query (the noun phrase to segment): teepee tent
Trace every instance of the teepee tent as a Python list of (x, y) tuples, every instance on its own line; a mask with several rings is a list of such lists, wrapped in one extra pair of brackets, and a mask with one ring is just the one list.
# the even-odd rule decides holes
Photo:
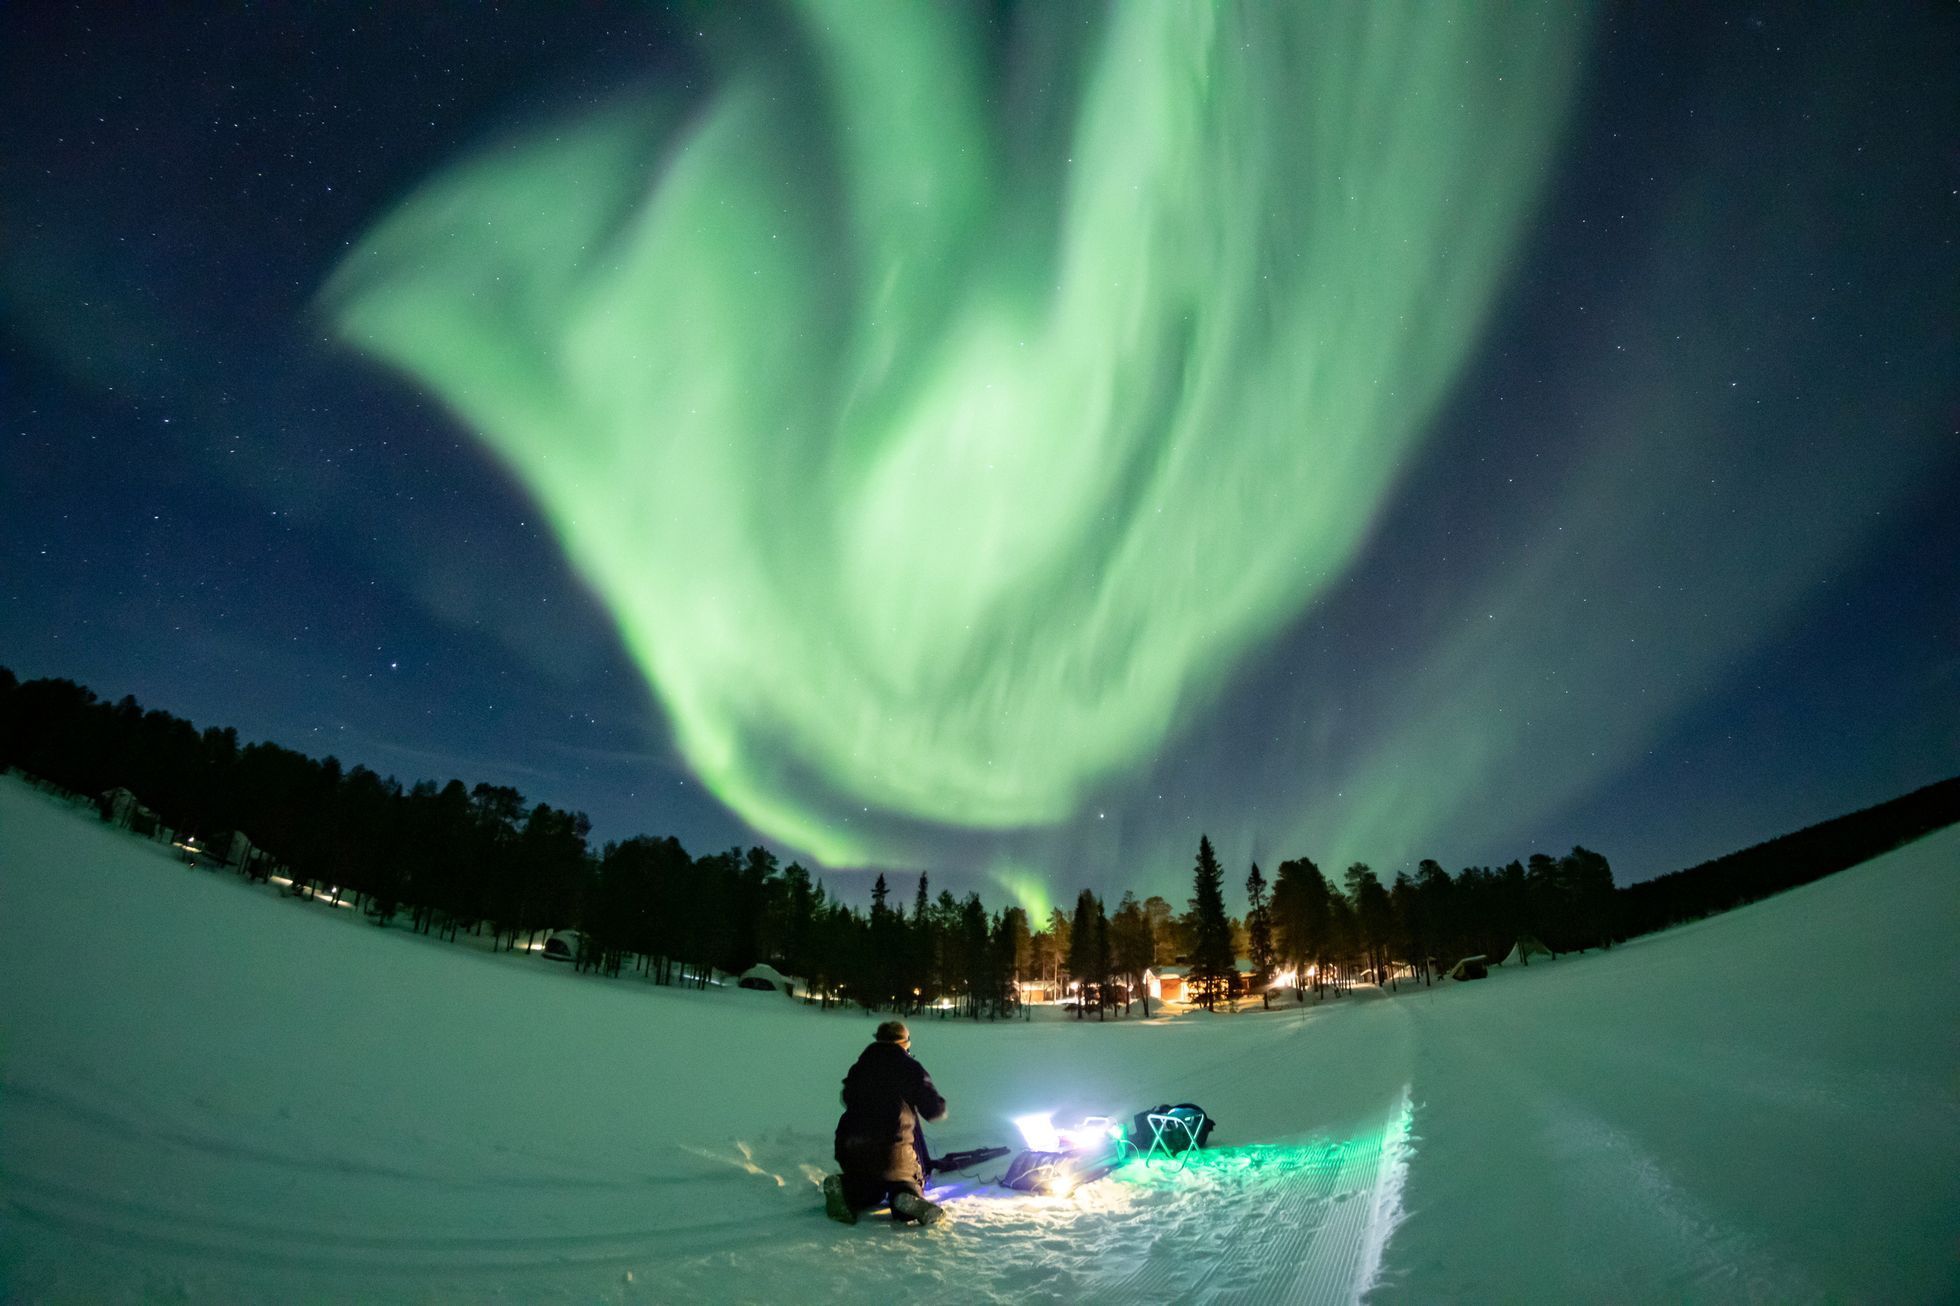
[(1536, 955), (1552, 958), (1556, 955), (1533, 936), (1520, 936), (1500, 965), (1528, 965), (1530, 956)]

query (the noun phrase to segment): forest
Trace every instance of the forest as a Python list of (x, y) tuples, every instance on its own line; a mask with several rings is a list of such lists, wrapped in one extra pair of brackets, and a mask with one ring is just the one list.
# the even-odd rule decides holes
[(1150, 1011), (1145, 972), (1175, 965), (1187, 972), (1187, 997), (1200, 1004), (1325, 1000), (1361, 981), (1433, 983), (1458, 958), (1481, 956), (1495, 962), (1523, 942), (1555, 954), (1586, 950), (1717, 912), (1845, 868), (1960, 819), (1960, 777), (1658, 879), (1617, 888), (1607, 858), (1584, 847), (1450, 873), (1428, 858), (1384, 881), (1368, 864), (1353, 863), (1331, 877), (1305, 856), (1247, 870), (1240, 912), (1227, 906), (1224, 871), (1208, 838), (1199, 840), (1186, 907), (1126, 892), (1113, 910), (1088, 889), (1041, 921), (1014, 904), (990, 910), (978, 894), (933, 893), (925, 870), (908, 896), (878, 874), (867, 905), (846, 901), (803, 866), (757, 845), (692, 855), (673, 837), (642, 835), (593, 847), (585, 815), (528, 802), (511, 786), (399, 780), (264, 742), (240, 744), (235, 729), (204, 728), (126, 697), (111, 703), (68, 679), (20, 680), (0, 667), (0, 764), (49, 789), (80, 796), (136, 832), (206, 851), (202, 860), (305, 896), (349, 897), (370, 920), (452, 939), (464, 933), (516, 950), (559, 928), (579, 931), (579, 969), (700, 987), (764, 961), (802, 981), (807, 1002), (996, 1019), (1014, 1017), (1031, 996), (1069, 998), (1079, 1019)]

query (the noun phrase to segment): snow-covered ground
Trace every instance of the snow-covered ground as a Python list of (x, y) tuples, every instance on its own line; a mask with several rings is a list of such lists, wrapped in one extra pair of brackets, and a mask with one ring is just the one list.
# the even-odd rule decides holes
[(1362, 995), (1318, 1008), (1105, 1025), (915, 1022), (915, 1049), (954, 1106), (932, 1139), (941, 1150), (1012, 1141), (1012, 1115), (1128, 1112), (1163, 1100), (1201, 1102), (1220, 1120), (1213, 1151), (1181, 1173), (1131, 1167), (1066, 1199), (1014, 1195), (984, 1182), (1000, 1162), (944, 1190), (954, 1219), (930, 1231), (825, 1221), (818, 1196), (841, 1077), (873, 1022), (747, 991), (688, 993), (580, 976), (531, 956), (473, 953), (200, 871), (7, 779), (0, 801), (0, 1298), (28, 1301), (1285, 1301), (1943, 1301), (1960, 1299), (1960, 829), (1762, 904), (1622, 948), (1432, 990)]

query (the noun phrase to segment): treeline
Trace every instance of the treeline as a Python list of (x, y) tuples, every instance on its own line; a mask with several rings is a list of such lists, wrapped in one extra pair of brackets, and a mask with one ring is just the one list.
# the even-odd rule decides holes
[(1208, 840), (1201, 837), (1187, 909), (1127, 892), (1113, 913), (1089, 890), (1042, 923), (1019, 907), (989, 911), (977, 894), (932, 896), (922, 873), (908, 907), (879, 875), (866, 909), (840, 900), (804, 867), (759, 846), (692, 856), (672, 837), (641, 836), (593, 848), (586, 816), (527, 801), (511, 786), (399, 781), (267, 743), (240, 744), (234, 729), (204, 729), (126, 697), (112, 704), (66, 679), (22, 682), (0, 667), (0, 763), (90, 799), (128, 789), (162, 829), (224, 855), (242, 833), (254, 849), (238, 869), (261, 880), (278, 874), (295, 894), (347, 896), (374, 921), (452, 938), (464, 931), (513, 950), (558, 927), (580, 931), (579, 968), (616, 976), (629, 967), (661, 984), (703, 984), (765, 962), (804, 981), (809, 1001), (915, 1012), (929, 1008), (980, 1018), (1013, 1017), (1028, 997), (1075, 997), (1078, 1016), (1149, 1004), (1146, 972), (1184, 980), (1187, 998), (1209, 1006), (1250, 991), (1270, 1002), (1276, 979), (1304, 995), (1340, 994), (1359, 980), (1432, 979), (1455, 959), (1481, 955), (1495, 962), (1521, 942), (1576, 952), (1750, 901), (1856, 863), (1960, 817), (1960, 778), (1655, 881), (1616, 890), (1606, 858), (1585, 848), (1449, 873), (1430, 859), (1384, 883), (1368, 864), (1352, 863), (1334, 880), (1305, 856), (1280, 863), (1270, 883), (1256, 864), (1245, 879), (1245, 916), (1227, 914), (1223, 871)]
[(126, 698), (111, 704), (70, 680), (17, 681), (0, 668), (0, 762), (87, 797), (128, 789), (169, 833), (222, 853), (241, 831), (255, 850), (239, 869), (260, 879), (287, 878), (292, 893), (349, 896), (372, 920), (451, 938), (464, 931), (513, 950), (558, 927), (581, 932), (579, 967), (616, 975), (630, 965), (660, 983), (705, 983), (765, 961), (804, 981), (814, 1000), (911, 1011), (934, 1007), (976, 1017), (1013, 1016), (1029, 990), (1049, 998), (1075, 994), (1080, 1014), (1148, 1004), (1145, 971), (1188, 962), (1195, 996), (1208, 1003), (1256, 984), (1263, 990), (1284, 961), (1321, 992), (1406, 957), (1427, 974), (1429, 955), (1506, 946), (1518, 931), (1537, 931), (1564, 948), (1601, 940), (1597, 917), (1578, 907), (1570, 889), (1587, 875), (1611, 887), (1604, 860), (1582, 851), (1494, 871), (1472, 867), (1452, 881), (1431, 862), (1385, 889), (1366, 866), (1351, 866), (1336, 890), (1306, 858), (1283, 863), (1268, 904), (1254, 868), (1248, 917), (1227, 915), (1217, 859), (1203, 842), (1192, 900), (1181, 914), (1165, 898), (1125, 896), (1112, 915), (1092, 892), (1039, 923), (1018, 907), (990, 911), (976, 894), (931, 896), (923, 873), (907, 907), (879, 876), (866, 909), (835, 898), (807, 869), (758, 846), (693, 856), (675, 838), (642, 836), (593, 848), (585, 815), (527, 802), (512, 786), (425, 781), (406, 787), (393, 778), (266, 743), (240, 744), (234, 729), (205, 728)]
[(1688, 868), (1620, 889), (1620, 916), (1628, 938), (1722, 912), (1841, 871), (1960, 821), (1960, 776), (1937, 782), (1894, 799), (1799, 830)]
[(258, 879), (286, 878), (295, 894), (350, 896), (369, 918), (451, 938), (465, 931), (512, 950), (555, 928), (576, 928), (582, 936), (579, 967), (618, 975), (628, 962), (659, 983), (707, 984), (715, 972), (738, 974), (763, 960), (807, 981), (818, 1001), (848, 998), (867, 1006), (916, 1009), (946, 1000), (962, 1014), (1011, 1015), (1019, 999), (1016, 978), (1037, 956), (1024, 911), (987, 912), (977, 895), (928, 901), (923, 874), (913, 913), (889, 905), (882, 875), (868, 912), (836, 900), (798, 863), (784, 867), (762, 846), (691, 857), (675, 838), (638, 837), (593, 849), (586, 816), (527, 801), (511, 786), (423, 781), (412, 786), (330, 757), (318, 760), (268, 742), (240, 745), (234, 729), (205, 728), (126, 698), (111, 704), (69, 680), (22, 682), (0, 667), (0, 768), (16, 768), (56, 788), (93, 798), (128, 789), (157, 820), (157, 834), (223, 853), (242, 832), (255, 851), (239, 870)]
[(1452, 878), (1435, 860), (1420, 861), (1414, 874), (1399, 872), (1387, 886), (1365, 862), (1348, 865), (1336, 886), (1309, 857), (1281, 862), (1270, 885), (1255, 862), (1246, 879), (1247, 916), (1243, 923), (1224, 919), (1217, 888), (1223, 875), (1208, 839), (1202, 837), (1194, 869), (1194, 899), (1188, 934), (1191, 985), (1194, 999), (1207, 1007), (1247, 986), (1270, 1003), (1274, 976), (1289, 976), (1295, 995), (1341, 993), (1362, 977), (1392, 987), (1404, 976), (1428, 983), (1453, 960), (1479, 955), (1498, 961), (1517, 943), (1536, 943), (1555, 953), (1611, 946), (1615, 936), (1615, 888), (1607, 858), (1579, 846), (1562, 858), (1538, 853), (1500, 868), (1467, 867)]

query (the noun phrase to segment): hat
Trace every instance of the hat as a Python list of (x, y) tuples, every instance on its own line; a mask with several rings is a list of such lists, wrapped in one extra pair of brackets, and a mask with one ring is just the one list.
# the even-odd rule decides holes
[(876, 1030), (875, 1037), (876, 1042), (897, 1044), (909, 1041), (909, 1031), (902, 1021), (892, 1020), (881, 1023)]

